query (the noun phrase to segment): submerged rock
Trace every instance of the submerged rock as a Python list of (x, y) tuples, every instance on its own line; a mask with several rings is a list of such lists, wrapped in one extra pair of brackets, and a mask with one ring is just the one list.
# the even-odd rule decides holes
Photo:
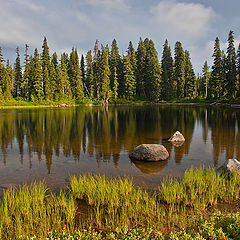
[(232, 172), (234, 171), (239, 171), (240, 169), (240, 162), (238, 160), (234, 159), (230, 159), (226, 160), (222, 166), (218, 168), (218, 171), (230, 174), (234, 173)]
[(132, 160), (147, 161), (158, 161), (165, 160), (169, 158), (169, 154), (165, 147), (163, 145), (157, 144), (141, 144), (135, 148), (129, 156)]
[(185, 139), (181, 132), (177, 131), (173, 134), (173, 135), (168, 141), (172, 142), (173, 143), (182, 143), (186, 140)]

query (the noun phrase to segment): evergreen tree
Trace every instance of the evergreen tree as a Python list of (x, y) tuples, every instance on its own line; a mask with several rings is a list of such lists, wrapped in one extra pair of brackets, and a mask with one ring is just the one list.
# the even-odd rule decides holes
[(136, 58), (136, 54), (135, 50), (131, 41), (129, 43), (128, 50), (127, 52), (129, 57), (132, 68), (134, 75), (136, 74), (137, 62)]
[(82, 81), (85, 95), (86, 94), (88, 94), (88, 90), (86, 84), (86, 76), (85, 63), (84, 56), (82, 53), (81, 57), (81, 61), (80, 65), (82, 76)]
[(234, 43), (234, 35), (233, 31), (231, 31), (229, 32), (228, 43), (227, 53), (226, 64), (226, 80), (227, 80), (226, 84), (227, 96), (230, 97), (235, 97), (236, 93), (236, 57)]
[[(122, 95), (124, 87), (124, 83), (122, 75), (122, 62), (121, 57), (119, 53), (119, 50), (117, 45), (117, 41), (114, 39), (111, 46), (111, 50), (109, 59), (110, 71), (111, 71), (110, 78), (110, 86), (113, 92), (113, 96), (116, 101), (119, 92), (120, 95)], [(120, 88), (119, 86), (120, 84)]]
[(175, 47), (174, 66), (174, 78), (176, 89), (176, 97), (178, 98), (182, 98), (184, 95), (185, 75), (185, 57), (181, 42), (176, 42)]
[(29, 89), (30, 73), (30, 67), (29, 56), (28, 51), (29, 47), (26, 43), (25, 45), (25, 51), (24, 58), (25, 56), (24, 69), (23, 77), (24, 81), (23, 79), (24, 85), (24, 97), (29, 99)]
[(68, 74), (70, 79), (70, 83), (73, 96), (76, 99), (82, 99), (84, 96), (82, 78), (82, 74), (79, 62), (79, 58), (77, 50), (73, 48), (71, 53), (68, 65)]
[(108, 60), (108, 52), (106, 48), (107, 47), (102, 46), (101, 63), (101, 73), (100, 77), (101, 87), (101, 97), (105, 103), (108, 103), (109, 98), (111, 97), (110, 84), (110, 70)]
[(131, 58), (131, 55), (128, 54), (128, 55), (124, 57), (124, 74), (125, 92), (124, 90), (126, 99), (133, 100), (135, 96), (136, 90), (136, 82), (134, 72), (134, 67), (132, 66), (130, 58)]
[(1, 94), (2, 96), (2, 91), (3, 81), (4, 67), (3, 62), (3, 60), (4, 62), (2, 53), (2, 49), (0, 46), (0, 82)]
[(34, 52), (33, 64), (32, 69), (32, 76), (33, 88), (33, 92), (31, 95), (31, 99), (32, 101), (35, 97), (39, 100), (41, 100), (43, 97), (43, 87), (42, 70), (41, 66), (40, 57), (37, 48), (36, 48)]
[(2, 75), (2, 81), (3, 79), (2, 84), (3, 82), (2, 88), (2, 92), (4, 96), (5, 99), (9, 99), (12, 98), (12, 93), (11, 95), (12, 89), (12, 70), (9, 60), (7, 60), (7, 63), (6, 68), (3, 69), (4, 71)]
[(94, 80), (93, 63), (92, 54), (91, 50), (87, 52), (86, 59), (87, 70), (86, 71), (86, 86), (88, 91), (87, 92), (89, 98), (92, 99), (94, 98)]
[(184, 93), (184, 97), (192, 97), (196, 96), (196, 78), (192, 65), (190, 58), (190, 54), (189, 51), (186, 50), (185, 53), (185, 78)]
[(58, 87), (59, 99), (62, 100), (66, 100), (71, 99), (72, 95), (71, 88), (69, 80), (69, 78), (65, 61), (65, 56), (63, 53), (61, 56), (61, 63), (59, 67), (58, 68), (58, 75), (57, 73), (58, 79)]
[(14, 67), (14, 87), (15, 91), (14, 96), (17, 97), (22, 97), (24, 94), (24, 86), (22, 74), (22, 70), (20, 60), (19, 47), (17, 47), (16, 50), (17, 55)]
[(136, 90), (137, 96), (141, 97), (142, 98), (146, 98), (145, 85), (145, 79), (144, 77), (145, 73), (146, 55), (146, 48), (144, 43), (140, 37), (140, 39), (138, 45), (138, 47), (136, 57), (137, 62), (136, 77)]
[(146, 56), (145, 75), (145, 89), (146, 95), (149, 100), (153, 102), (157, 102), (160, 100), (161, 96), (160, 97), (161, 89), (161, 68), (159, 63), (158, 56), (157, 52), (154, 46), (154, 44), (152, 40), (147, 40), (147, 42), (145, 38), (145, 43), (148, 43), (144, 46), (147, 46), (146, 51)]
[(161, 65), (162, 69), (162, 92), (161, 94), (163, 99), (165, 100), (169, 100), (173, 98), (174, 96), (173, 76), (173, 61), (170, 46), (169, 47), (168, 42), (166, 39), (164, 46), (163, 52)]
[(93, 63), (94, 79), (95, 96), (99, 101), (100, 97), (100, 88), (101, 86), (100, 81), (101, 75), (100, 77), (101, 67), (101, 53), (99, 49), (98, 48), (98, 40), (96, 40), (94, 47), (94, 54)]
[(222, 58), (222, 51), (221, 53), (219, 38), (217, 37), (215, 41), (213, 57), (214, 58), (213, 63), (211, 77), (209, 81), (209, 86), (208, 97), (211, 97), (216, 98), (221, 96), (223, 91), (224, 85), (224, 70)]
[(58, 68), (58, 57), (56, 52), (54, 52), (52, 56), (51, 62), (53, 65), (55, 69), (56, 72)]
[(204, 63), (204, 64), (202, 72), (203, 73), (202, 82), (202, 86), (201, 95), (207, 98), (208, 94), (208, 90), (209, 86), (208, 85), (210, 77), (209, 68), (206, 60)]
[(239, 98), (240, 94), (240, 44), (239, 44), (237, 52), (236, 68), (237, 74), (237, 88), (236, 86), (237, 90), (237, 95)]
[(53, 93), (51, 84), (49, 76), (50, 72), (50, 61), (49, 48), (48, 46), (46, 37), (44, 37), (42, 49), (43, 49), (41, 57), (42, 72), (43, 84), (43, 89), (44, 95), (46, 100), (52, 100), (53, 98)]

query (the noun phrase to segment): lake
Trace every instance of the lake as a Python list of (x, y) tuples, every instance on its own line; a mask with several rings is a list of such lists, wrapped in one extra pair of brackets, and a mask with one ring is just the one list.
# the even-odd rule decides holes
[[(68, 185), (70, 176), (89, 173), (96, 174), (104, 174), (109, 177), (124, 176), (131, 176), (137, 185), (148, 188), (155, 188), (164, 176), (182, 176), (185, 170), (191, 167), (210, 166), (218, 167), (228, 158), (235, 158), (240, 159), (240, 134), (238, 130), (240, 126), (240, 109), (175, 105), (158, 105), (156, 106), (125, 106), (91, 107), (51, 108), (15, 109), (0, 110), (0, 188), (1, 192), (11, 184), (16, 185), (44, 179), (47, 185), (51, 188), (57, 190)], [(166, 161), (154, 163), (142, 163), (132, 162), (128, 156), (134, 147), (143, 143), (159, 143), (164, 145), (170, 153), (170, 158)], [(181, 131), (185, 137), (186, 141), (182, 146), (176, 147), (166, 140), (177, 130)]]

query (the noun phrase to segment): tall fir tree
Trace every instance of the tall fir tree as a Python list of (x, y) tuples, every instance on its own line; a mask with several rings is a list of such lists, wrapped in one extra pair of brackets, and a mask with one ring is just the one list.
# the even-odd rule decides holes
[(100, 92), (102, 100), (106, 103), (108, 103), (110, 96), (111, 98), (110, 83), (110, 70), (108, 60), (108, 52), (107, 48), (102, 45), (101, 62), (101, 73), (100, 77), (101, 87), (101, 92)]
[(145, 83), (145, 79), (144, 75), (145, 73), (146, 55), (146, 48), (144, 43), (141, 38), (140, 38), (136, 55), (137, 64), (136, 73), (136, 92), (138, 97), (142, 98), (146, 98)]
[(110, 86), (112, 90), (114, 99), (116, 100), (118, 95), (118, 94), (122, 96), (123, 91), (124, 87), (124, 83), (122, 71), (122, 62), (121, 57), (119, 53), (119, 50), (117, 45), (117, 41), (114, 39), (112, 42), (110, 55), (109, 58), (110, 72), (111, 70), (110, 79)]
[(134, 99), (136, 92), (136, 82), (134, 72), (134, 67), (131, 62), (131, 56), (129, 52), (128, 51), (128, 55), (124, 57), (124, 73), (125, 93), (125, 98), (130, 100), (134, 100)]
[(17, 97), (23, 97), (24, 93), (24, 84), (22, 74), (22, 69), (20, 60), (19, 47), (17, 47), (16, 50), (17, 55), (16, 60), (14, 66), (14, 96)]
[(163, 52), (161, 64), (162, 70), (162, 92), (161, 94), (163, 99), (165, 100), (169, 100), (173, 98), (174, 96), (173, 74), (173, 60), (170, 47), (167, 40), (166, 40), (164, 45), (163, 48)]
[(63, 53), (61, 56), (61, 63), (59, 67), (58, 68), (58, 75), (57, 73), (58, 79), (58, 88), (59, 100), (68, 100), (72, 98), (72, 94), (71, 87), (67, 70), (66, 61), (65, 55)]
[(134, 48), (132, 43), (130, 40), (128, 48), (127, 53), (129, 57), (132, 68), (134, 75), (136, 75), (137, 62), (135, 49)]
[(12, 98), (12, 94), (13, 86), (12, 88), (13, 84), (12, 86), (13, 80), (13, 71), (9, 61), (9, 58), (7, 61), (6, 67), (4, 69), (3, 80), (3, 84), (2, 88), (3, 94), (5, 99), (10, 99)]
[(24, 71), (23, 75), (24, 89), (24, 97), (27, 99), (29, 99), (29, 82), (31, 81), (30, 76), (30, 67), (29, 56), (28, 51), (29, 47), (26, 43), (25, 45), (25, 49), (24, 60)]
[(178, 40), (175, 45), (174, 65), (174, 81), (176, 96), (177, 98), (181, 98), (184, 97), (184, 93), (185, 77), (185, 56), (183, 48), (181, 43)]
[(226, 86), (227, 96), (230, 97), (235, 97), (236, 95), (236, 56), (234, 44), (234, 35), (233, 31), (231, 31), (229, 32), (228, 43), (227, 53), (226, 62)]
[(205, 61), (204, 64), (202, 71), (203, 76), (202, 77), (202, 86), (201, 95), (205, 97), (206, 99), (208, 95), (209, 82), (210, 76), (210, 74), (209, 69), (207, 61)]
[(36, 100), (41, 100), (43, 97), (43, 86), (42, 71), (40, 57), (37, 48), (36, 48), (34, 52), (33, 64), (32, 69), (32, 75), (33, 89), (33, 93), (31, 94), (31, 98), (32, 100), (36, 98), (38, 99)]
[(188, 97), (192, 98), (196, 96), (196, 78), (191, 61), (190, 56), (189, 50), (188, 52), (186, 49), (185, 54), (185, 78), (184, 93), (184, 97)]
[(1, 95), (3, 94), (3, 89), (2, 91), (3, 85), (3, 80), (4, 68), (3, 61), (4, 61), (2, 52), (2, 48), (0, 46), (0, 81)]
[(220, 47), (220, 42), (218, 36), (215, 41), (214, 48), (213, 58), (213, 63), (211, 75), (209, 82), (209, 85), (208, 98), (215, 98), (219, 97), (223, 95), (224, 83), (225, 82), (224, 75), (224, 68), (222, 58), (222, 53)]
[(86, 59), (86, 63), (87, 67), (86, 72), (86, 79), (85, 83), (86, 81), (87, 93), (89, 98), (92, 99), (94, 98), (94, 80), (93, 63), (92, 54), (91, 50), (87, 52)]
[(44, 37), (42, 48), (41, 60), (42, 70), (43, 86), (43, 90), (44, 96), (46, 100), (52, 100), (53, 98), (53, 91), (52, 86), (49, 75), (50, 73), (50, 59), (49, 48), (48, 46), (46, 37)]
[(158, 58), (158, 55), (153, 42), (152, 40), (145, 39), (146, 47), (146, 54), (145, 73), (145, 89), (146, 95), (149, 100), (153, 102), (157, 102), (160, 100), (161, 96), (161, 69)]
[(237, 79), (237, 86), (236, 84), (237, 92), (237, 97), (239, 97), (240, 95), (240, 44), (238, 45), (237, 56), (236, 63)]

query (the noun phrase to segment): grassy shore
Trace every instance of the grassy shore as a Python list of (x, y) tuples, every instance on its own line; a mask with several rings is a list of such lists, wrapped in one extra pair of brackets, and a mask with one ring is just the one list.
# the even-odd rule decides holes
[[(215, 206), (220, 202), (232, 202), (238, 200), (240, 196), (240, 174), (234, 173), (231, 177), (217, 173), (214, 169), (199, 168), (186, 171), (183, 178), (179, 179), (173, 178), (167, 178), (160, 182), (158, 191), (148, 192), (134, 185), (132, 179), (126, 178), (108, 179), (104, 176), (89, 176), (72, 177), (69, 189), (58, 194), (51, 192), (42, 182), (9, 189), (5, 191), (0, 207), (0, 239), (142, 239), (144, 235), (146, 239), (193, 239), (191, 236), (200, 236), (194, 239), (202, 239), (211, 232), (230, 237), (236, 232), (240, 233), (240, 228), (233, 230), (230, 226), (239, 224), (239, 214), (230, 214), (217, 213), (210, 217), (205, 215), (204, 211), (210, 206)], [(209, 239), (230, 239), (228, 238), (205, 238)], [(219, 219), (227, 219), (223, 224)], [(181, 235), (189, 237), (187, 238), (176, 237)], [(205, 216), (205, 219), (198, 216)]]
[[(91, 100), (86, 98), (80, 101), (72, 100), (50, 101), (45, 100), (37, 101), (33, 102), (24, 100), (19, 98), (20, 99), (12, 99), (0, 102), (0, 109), (15, 108), (23, 108), (50, 107), (73, 106), (81, 106), (86, 105), (90, 106), (107, 105), (103, 101), (95, 99), (96, 100)], [(135, 105), (158, 104), (176, 104), (199, 105), (209, 105), (210, 103), (217, 102), (224, 104), (240, 104), (240, 99), (209, 99), (201, 98), (197, 97), (199, 98), (187, 98), (175, 99), (168, 101), (162, 101), (158, 103), (152, 103), (148, 101), (141, 99), (133, 100), (119, 99), (116, 101), (111, 100), (108, 104), (109, 105)]]

